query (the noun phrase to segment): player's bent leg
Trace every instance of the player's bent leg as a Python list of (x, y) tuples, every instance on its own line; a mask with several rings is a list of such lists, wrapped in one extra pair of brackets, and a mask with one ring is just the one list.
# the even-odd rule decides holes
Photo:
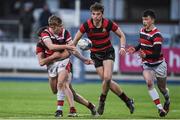
[(70, 83), (72, 78), (70, 74), (69, 72), (68, 77), (66, 84), (66, 89), (64, 90), (68, 93), (66, 94), (69, 95), (68, 100), (69, 98), (70, 110), (68, 116), (69, 117), (77, 117), (77, 113), (75, 108), (74, 105), (74, 97), (72, 92), (70, 88)]
[(160, 91), (163, 95), (165, 99), (164, 106), (163, 107), (164, 109), (168, 114), (170, 106), (170, 102), (169, 91), (166, 85), (166, 76), (165, 78), (157, 77), (157, 85)]
[[(100, 114), (102, 114), (104, 110), (104, 107), (105, 103), (104, 102), (100, 102), (101, 101), (105, 101), (106, 97), (106, 95), (101, 94), (99, 98), (99, 106), (98, 105), (99, 113), (97, 109), (98, 114), (102, 115)], [(102, 66), (96, 68), (96, 72), (97, 72), (101, 79), (102, 81), (103, 79), (103, 75), (104, 71), (103, 73), (104, 70)], [(103, 110), (103, 111), (99, 111), (102, 110)]]
[(53, 94), (57, 94), (57, 77), (49, 77), (49, 82), (51, 89), (53, 93)]
[(64, 85), (63, 80), (62, 80), (58, 78), (57, 77), (58, 81), (57, 79), (57, 86), (56, 84), (57, 87), (56, 88), (58, 89), (57, 96), (57, 111), (55, 113), (55, 117), (59, 118), (63, 116), (63, 109), (62, 111), (63, 108), (65, 96), (64, 91)]
[(63, 116), (63, 108), (65, 96), (64, 91), (60, 90), (58, 90), (57, 97), (57, 111), (55, 113), (55, 117), (59, 117), (58, 118)]
[(110, 86), (110, 90), (115, 94), (118, 96), (123, 93), (123, 91), (119, 85), (120, 84), (118, 84), (113, 80), (111, 80)]
[[(55, 117), (57, 117), (58, 118), (63, 116), (63, 110), (62, 110), (64, 102), (64, 97), (65, 99), (64, 93), (60, 92), (63, 90), (61, 90), (60, 89), (62, 89), (62, 85), (63, 86), (61, 82), (60, 81), (59, 85), (56, 84), (59, 83), (57, 81), (57, 77), (49, 77), (49, 82), (52, 92), (57, 95), (57, 109), (55, 113)], [(58, 86), (59, 86), (59, 91), (58, 89), (57, 91), (57, 85)]]
[(104, 111), (104, 109), (106, 97), (108, 93), (110, 87), (110, 83), (112, 78), (113, 64), (113, 60), (104, 60), (103, 63), (103, 67), (96, 68), (96, 70), (100, 77), (103, 78), (102, 87), (102, 92), (100, 96), (99, 103), (99, 105), (97, 111), (99, 114), (100, 115), (102, 115)]
[(64, 92), (67, 97), (68, 102), (70, 107), (70, 111), (68, 115), (69, 117), (73, 117), (77, 116), (75, 107), (74, 106), (74, 100), (73, 95), (69, 87), (69, 85), (68, 78), (69, 80), (68, 76), (69, 78), (68, 71), (67, 70), (63, 70), (59, 72), (58, 77), (58, 83), (61, 82), (65, 83), (63, 84), (63, 88)]
[(110, 90), (115, 94), (123, 101), (124, 101), (129, 110), (131, 114), (134, 113), (135, 108), (134, 101), (134, 100), (130, 98), (126, 95), (115, 81), (111, 80), (110, 86)]
[(144, 70), (143, 72), (143, 76), (146, 82), (148, 89), (149, 94), (157, 108), (158, 108), (159, 115), (162, 117), (164, 117), (166, 114), (166, 112), (163, 108), (161, 103), (160, 102), (160, 98), (158, 93), (154, 86), (154, 80), (153, 82), (154, 78), (154, 72), (151, 70)]
[(73, 90), (71, 83), (70, 86), (69, 86), (73, 94), (74, 100), (74, 101), (79, 103), (85, 106), (90, 110), (92, 115), (96, 115), (96, 109), (95, 105), (90, 102), (80, 95), (81, 94), (76, 93), (74, 89)]
[(152, 70), (143, 70), (143, 76), (146, 82), (146, 83), (148, 90), (151, 90), (154, 86), (154, 74)]

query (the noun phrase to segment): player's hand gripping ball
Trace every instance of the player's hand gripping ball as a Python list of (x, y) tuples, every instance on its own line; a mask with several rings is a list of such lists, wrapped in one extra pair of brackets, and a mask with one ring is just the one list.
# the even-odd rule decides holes
[(83, 38), (79, 40), (77, 46), (78, 44), (78, 47), (82, 50), (89, 50), (92, 46), (92, 42), (87, 38)]

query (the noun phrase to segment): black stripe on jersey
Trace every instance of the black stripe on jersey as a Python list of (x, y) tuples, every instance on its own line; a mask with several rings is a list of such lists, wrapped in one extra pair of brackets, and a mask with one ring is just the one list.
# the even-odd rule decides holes
[(86, 22), (82, 25), (84, 26), (85, 32), (88, 32), (86, 33), (90, 32), (90, 29), (87, 22)]
[(153, 48), (154, 47), (146, 46), (142, 46), (141, 44), (141, 49), (144, 50), (151, 50), (152, 52)]
[(109, 41), (107, 42), (102, 44), (96, 45), (94, 43), (93, 48), (102, 48), (107, 46), (111, 44), (111, 42)]
[(102, 33), (103, 32), (103, 28), (92, 28), (92, 32), (95, 33)]
[(105, 39), (109, 37), (109, 34), (105, 36), (95, 36), (89, 37), (89, 39), (94, 40), (100, 40)]
[(113, 28), (112, 27), (113, 24), (111, 20), (108, 20), (108, 24), (106, 28), (107, 31), (109, 31)]
[(47, 46), (45, 44), (43, 40), (40, 40), (37, 45), (39, 47), (43, 48), (44, 49), (48, 49), (49, 50)]
[(51, 34), (46, 30), (45, 30), (41, 33), (46, 33), (50, 36), (48, 37), (51, 37)]
[(64, 38), (67, 39), (67, 37), (68, 31), (66, 30), (65, 29)]
[(137, 51), (141, 48), (141, 44), (140, 43), (136, 46), (135, 47), (135, 51)]
[(158, 59), (158, 58), (163, 56), (161, 53), (161, 45), (160, 44), (156, 44), (155, 46), (154, 44), (153, 53), (145, 56), (147, 57), (145, 58), (149, 58)]
[(44, 47), (41, 42), (38, 42), (36, 46), (42, 48)]
[(156, 35), (155, 33), (151, 39), (152, 39), (152, 40), (158, 37), (161, 38), (162, 38), (161, 34), (160, 33), (156, 33)]
[(141, 34), (140, 32), (140, 38), (147, 40), (152, 41), (152, 37), (151, 37), (147, 35)]

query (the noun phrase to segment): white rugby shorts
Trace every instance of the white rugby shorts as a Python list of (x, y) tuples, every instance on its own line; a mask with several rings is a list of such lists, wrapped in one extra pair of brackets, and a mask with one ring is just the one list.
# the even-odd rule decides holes
[(48, 75), (51, 77), (56, 77), (60, 71), (61, 73), (62, 70), (66, 70), (66, 69), (70, 62), (70, 59), (69, 58), (59, 61), (57, 61), (47, 66)]
[(165, 61), (162, 62), (162, 63), (157, 66), (153, 67), (148, 67), (147, 65), (143, 64), (142, 65), (143, 69), (146, 70), (152, 70), (155, 74), (156, 77), (160, 77), (163, 78), (167, 77), (167, 65)]

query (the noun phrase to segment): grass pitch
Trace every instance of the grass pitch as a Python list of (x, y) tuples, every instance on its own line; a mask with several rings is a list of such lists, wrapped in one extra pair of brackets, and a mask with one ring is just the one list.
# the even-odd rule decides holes
[[(52, 95), (48, 82), (0, 82), (0, 119), (54, 119), (54, 113), (56, 109), (56, 95)], [(77, 103), (75, 104), (76, 106), (79, 117), (77, 118), (71, 118), (74, 119), (161, 119), (158, 114), (157, 110), (151, 99), (149, 95), (145, 84), (122, 84), (120, 85), (128, 96), (134, 98), (135, 102), (135, 110), (134, 114), (130, 114), (128, 109), (122, 101), (116, 96), (111, 92), (109, 92), (106, 102), (105, 110), (103, 115), (98, 117), (94, 117), (90, 115), (90, 111), (85, 107)], [(101, 84), (92, 84), (86, 83), (88, 84), (74, 84), (73, 86), (76, 91), (84, 97), (89, 100), (93, 102), (97, 107), (98, 103), (98, 97), (100, 94)], [(171, 108), (169, 114), (164, 118), (169, 119), (175, 119), (180, 118), (180, 85), (168, 85), (170, 90), (171, 100)], [(67, 102), (65, 102), (64, 109), (64, 115), (63, 119), (71, 119), (67, 117), (69, 109)], [(162, 104), (164, 100), (160, 94)]]

